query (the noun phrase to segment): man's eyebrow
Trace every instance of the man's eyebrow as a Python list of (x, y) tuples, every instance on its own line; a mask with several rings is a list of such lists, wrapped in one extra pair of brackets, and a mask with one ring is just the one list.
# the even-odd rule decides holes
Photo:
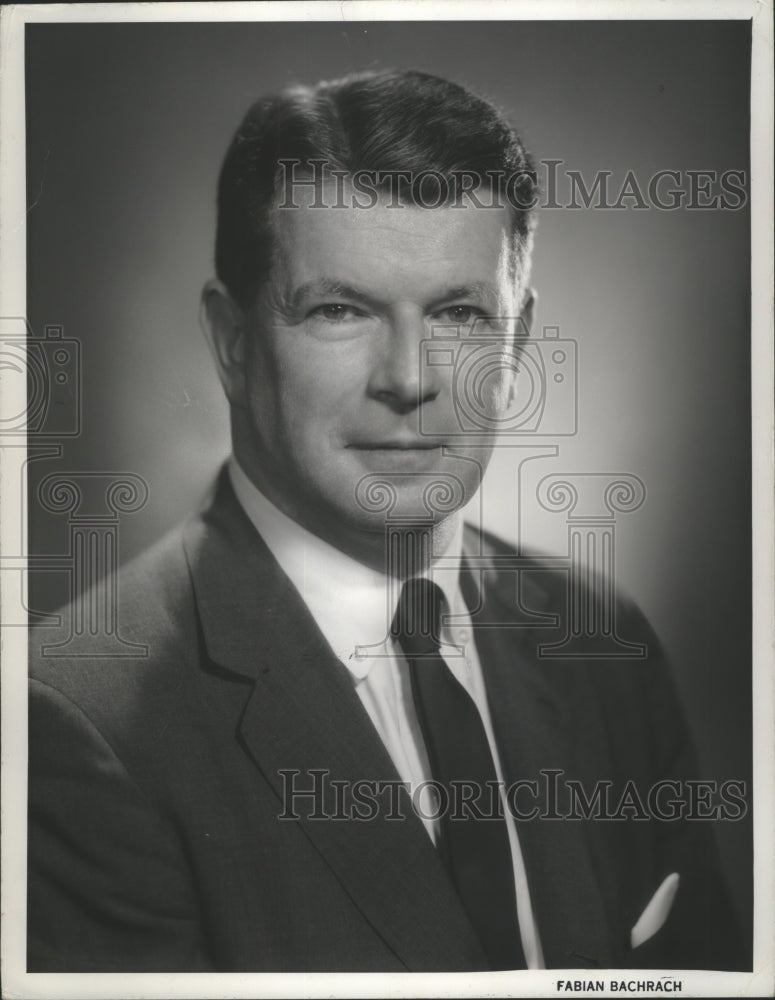
[(494, 304), (498, 302), (500, 297), (498, 290), (494, 284), (488, 281), (474, 281), (461, 285), (452, 287), (446, 290), (442, 295), (437, 297), (437, 302), (444, 302), (459, 299), (475, 298), (478, 297), (491, 300)]
[(292, 308), (298, 308), (308, 299), (312, 297), (330, 295), (348, 299), (370, 305), (374, 300), (365, 293), (350, 285), (337, 279), (329, 278), (321, 278), (314, 281), (303, 283), (292, 290), (288, 296), (288, 302)]
[[(368, 305), (374, 305), (374, 298), (361, 290), (338, 279), (324, 277), (309, 282), (305, 282), (293, 289), (287, 296), (287, 301), (291, 308), (298, 309), (310, 298), (329, 295)], [(486, 300), (495, 308), (500, 301), (500, 295), (496, 286), (491, 282), (484, 280), (478, 280), (468, 283), (449, 287), (441, 293), (433, 295), (433, 302), (438, 304), (463, 299), (480, 298)]]

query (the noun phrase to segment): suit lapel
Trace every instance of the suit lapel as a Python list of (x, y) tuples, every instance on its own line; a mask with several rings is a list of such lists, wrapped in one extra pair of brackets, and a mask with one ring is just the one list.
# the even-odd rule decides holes
[[(513, 573), (498, 579), (494, 573), (482, 574), (485, 594), (481, 614), (477, 616), (476, 642), (485, 678), (491, 714), (507, 784), (524, 778), (538, 780), (541, 792), (549, 779), (540, 773), (558, 769), (566, 775), (574, 774), (573, 717), (566, 709), (570, 692), (564, 683), (559, 696), (552, 681), (559, 666), (539, 661), (536, 650), (539, 639), (535, 629), (488, 627), (488, 623), (508, 620), (515, 606), (515, 594), (508, 598), (506, 581), (517, 582)], [(610, 931), (581, 820), (535, 819), (517, 822), (519, 841), (526, 868), (532, 903), (547, 967), (609, 966), (613, 955)], [(535, 611), (557, 611), (547, 606), (546, 594), (536, 587), (529, 605)], [(526, 814), (536, 801), (527, 792), (518, 798), (519, 809)], [(562, 774), (556, 801), (558, 814), (563, 814)], [(576, 665), (559, 669), (582, 669)]]
[[(296, 788), (310, 788), (313, 782), (312, 771), (323, 770), (323, 810), (331, 816), (336, 812), (332, 782), (344, 782), (347, 789), (360, 780), (399, 781), (398, 775), (354, 689), (349, 674), (329, 648), (303, 602), (244, 515), (223, 475), (212, 506), (204, 519), (192, 522), (186, 537), (186, 547), (205, 644), (213, 662), (255, 681), (240, 724), (240, 737), (245, 749), (277, 794), (279, 816), (287, 783), (294, 779)], [(372, 821), (342, 821), (309, 818), (311, 802), (297, 804), (300, 825), (361, 912), (407, 969), (424, 971), (486, 968), (485, 957), (434, 848), (404, 797), (403, 820), (387, 819), (383, 810)]]

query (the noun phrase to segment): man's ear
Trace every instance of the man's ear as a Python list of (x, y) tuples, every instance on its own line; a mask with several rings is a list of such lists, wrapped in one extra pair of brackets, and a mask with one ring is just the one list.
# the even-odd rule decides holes
[(212, 278), (203, 288), (200, 311), (200, 323), (215, 361), (220, 379), (231, 406), (245, 407), (245, 373), (244, 369), (246, 352), (247, 318), (241, 307), (235, 302), (222, 282)]

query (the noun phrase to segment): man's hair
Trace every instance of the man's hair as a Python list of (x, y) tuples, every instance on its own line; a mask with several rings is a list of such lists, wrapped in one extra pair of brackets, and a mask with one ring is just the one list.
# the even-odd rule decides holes
[(374, 173), (380, 191), (380, 177), (411, 176), (399, 181), (401, 203), (428, 205), (428, 183), (439, 185), (439, 174), (448, 183), (446, 203), (460, 190), (461, 175), (468, 175), (467, 185), (478, 179), (488, 196), (487, 204), (507, 190), (508, 198), (495, 203), (509, 204), (512, 219), (513, 257), (521, 281), (526, 280), (532, 240), (536, 177), (532, 163), (517, 133), (493, 105), (459, 85), (420, 71), (391, 71), (358, 73), (312, 86), (294, 86), (259, 100), (248, 110), (227, 151), (219, 179), (215, 270), (235, 301), (248, 308), (270, 270), (275, 249), (270, 217), (279, 197), (282, 161), (293, 161), (296, 177), (314, 172), (313, 161), (324, 161), (327, 170)]

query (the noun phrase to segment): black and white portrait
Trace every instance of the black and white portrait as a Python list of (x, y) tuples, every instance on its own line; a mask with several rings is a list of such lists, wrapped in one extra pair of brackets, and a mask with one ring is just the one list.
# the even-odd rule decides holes
[[(772, 556), (756, 519), (757, 450), (757, 364), (756, 199), (751, 156), (752, 55), (762, 18), (751, 12), (684, 19), (534, 20), (493, 8), (372, 5), (355, 17), (324, 2), (318, 10), (274, 3), (220, 16), (195, 3), (178, 15), (126, 4), (130, 17), (26, 15), (12, 72), (24, 91), (14, 165), (2, 169), (24, 204), (3, 209), (20, 282), (2, 299), (4, 675), (13, 768), (9, 796), (19, 822), (8, 947), (22, 990), (80, 982), (86, 996), (121, 996), (139, 974), (247, 974), (245, 995), (270, 995), (259, 974), (306, 974), (298, 995), (318, 995), (317, 973), (336, 973), (344, 996), (354, 973), (404, 974), (405, 995), (420, 995), (406, 973), (461, 973), (446, 987), (550, 995), (581, 989), (712, 990), (715, 980), (757, 996), (755, 948), (754, 821), (772, 808), (753, 780), (773, 736), (755, 719), (771, 693), (757, 650), (761, 573)], [(757, 841), (764, 879), (771, 886), (771, 849)]]

